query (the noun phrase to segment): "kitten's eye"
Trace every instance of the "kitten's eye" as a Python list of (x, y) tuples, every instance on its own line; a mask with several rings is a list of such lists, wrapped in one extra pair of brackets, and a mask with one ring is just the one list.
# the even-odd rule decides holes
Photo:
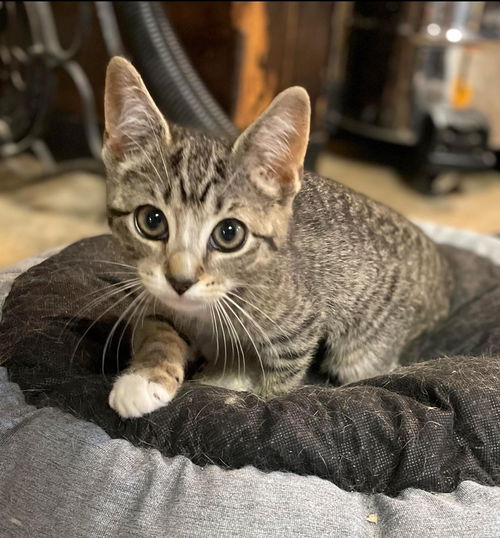
[(137, 208), (135, 212), (135, 224), (140, 234), (148, 239), (155, 240), (164, 240), (168, 238), (168, 226), (166, 218), (162, 211), (150, 205), (145, 205)]
[(214, 229), (211, 236), (211, 243), (213, 247), (221, 251), (227, 252), (234, 251), (242, 247), (245, 242), (247, 234), (245, 225), (241, 222), (235, 219), (226, 219), (217, 224), (217, 225)]

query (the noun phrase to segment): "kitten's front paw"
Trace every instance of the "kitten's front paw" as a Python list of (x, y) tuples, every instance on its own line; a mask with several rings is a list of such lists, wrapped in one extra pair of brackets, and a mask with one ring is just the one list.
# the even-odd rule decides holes
[(174, 394), (170, 394), (161, 384), (152, 381), (143, 375), (136, 373), (126, 373), (119, 377), (115, 382), (112, 390), (109, 396), (109, 405), (113, 409), (123, 418), (133, 418), (142, 416), (164, 406), (173, 398)]

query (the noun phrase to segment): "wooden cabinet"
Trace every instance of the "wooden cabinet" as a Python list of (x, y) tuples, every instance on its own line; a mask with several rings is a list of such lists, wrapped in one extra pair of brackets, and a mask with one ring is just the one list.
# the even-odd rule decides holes
[[(313, 109), (320, 102), (324, 88), (330, 41), (333, 2), (164, 2), (164, 7), (190, 59), (211, 92), (239, 129), (244, 128), (271, 100), (276, 93), (291, 85), (297, 84), (305, 86), (312, 97)], [(83, 46), (76, 59), (88, 75), (95, 93), (99, 115), (102, 119), (103, 88), (105, 69), (108, 57), (100, 31), (96, 14), (93, 9), (92, 22)], [(77, 20), (78, 2), (52, 2), (52, 6), (62, 42), (69, 43)], [(56, 105), (60, 111), (76, 115), (81, 114), (81, 103), (70, 79), (61, 73)]]

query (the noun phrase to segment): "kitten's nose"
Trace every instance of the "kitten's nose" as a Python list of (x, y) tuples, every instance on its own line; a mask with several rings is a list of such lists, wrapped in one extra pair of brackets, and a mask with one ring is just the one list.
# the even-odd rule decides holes
[(179, 294), (179, 296), (186, 292), (189, 288), (197, 282), (196, 280), (190, 280), (180, 279), (172, 277), (169, 277), (168, 280), (171, 285), (175, 291)]

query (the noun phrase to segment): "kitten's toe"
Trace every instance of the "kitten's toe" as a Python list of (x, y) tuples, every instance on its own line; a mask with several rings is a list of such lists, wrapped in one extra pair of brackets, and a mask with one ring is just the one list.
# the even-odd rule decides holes
[(165, 387), (158, 383), (152, 381), (147, 377), (138, 373), (128, 373), (119, 377), (115, 382), (112, 390), (109, 396), (109, 405), (113, 409), (123, 418), (135, 418), (154, 411), (159, 408), (164, 406), (173, 398), (174, 394), (170, 394)]

